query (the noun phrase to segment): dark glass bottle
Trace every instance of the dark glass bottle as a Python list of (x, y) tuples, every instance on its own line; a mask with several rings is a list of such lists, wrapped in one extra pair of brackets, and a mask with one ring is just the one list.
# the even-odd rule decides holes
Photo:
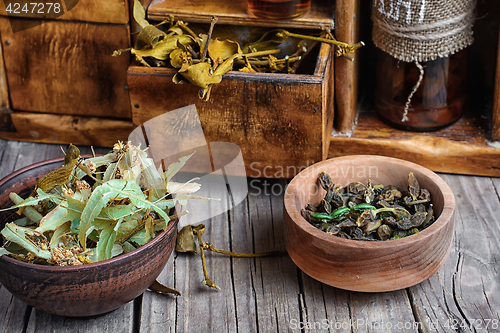
[(388, 54), (378, 49), (375, 97), (375, 106), (379, 115), (392, 125), (398, 128), (415, 131), (430, 131), (437, 130), (451, 124), (460, 118), (463, 112), (466, 96), (466, 50), (460, 51), (448, 57), (439, 58), (421, 64), (423, 68), (423, 78), (418, 88), (411, 98), (407, 114), (407, 121), (403, 121), (405, 106), (409, 97), (419, 78), (420, 70), (415, 63), (400, 61)]
[(264, 18), (279, 20), (289, 19), (297, 17), (304, 14), (310, 10), (311, 0), (248, 0), (248, 10), (249, 14), (259, 17)]

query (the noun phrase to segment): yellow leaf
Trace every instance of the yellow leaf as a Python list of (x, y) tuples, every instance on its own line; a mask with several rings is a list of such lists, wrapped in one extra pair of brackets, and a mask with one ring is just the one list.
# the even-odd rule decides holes
[(136, 0), (134, 0), (133, 15), (136, 22), (143, 28), (150, 24), (145, 20), (146, 15), (145, 10), (140, 1)]
[(183, 72), (179, 71), (180, 74), (184, 77), (191, 83), (203, 89), (209, 88), (209, 85), (216, 83), (220, 83), (222, 79), (222, 75), (216, 75), (213, 71), (211, 65), (205, 62), (201, 62), (190, 66)]
[(143, 30), (138, 34), (136, 43), (134, 48), (136, 49), (140, 49), (147, 45), (152, 47), (154, 48), (162, 37), (166, 36), (166, 34), (155, 26), (148, 24), (147, 26), (143, 27)]
[(219, 59), (225, 60), (231, 57), (235, 54), (243, 54), (238, 43), (234, 41), (228, 40), (221, 41), (217, 39), (211, 41), (208, 47), (208, 52), (211, 59), (215, 62)]
[(178, 42), (184, 45), (188, 45), (194, 43), (193, 37), (186, 35), (177, 35), (175, 36), (171, 36), (162, 40), (158, 42), (154, 48), (150, 48), (142, 50), (136, 49), (130, 50), (133, 55), (134, 53), (140, 62), (140, 58), (148, 57), (152, 57), (159, 60), (166, 60), (169, 56), (172, 51), (177, 48), (177, 44)]

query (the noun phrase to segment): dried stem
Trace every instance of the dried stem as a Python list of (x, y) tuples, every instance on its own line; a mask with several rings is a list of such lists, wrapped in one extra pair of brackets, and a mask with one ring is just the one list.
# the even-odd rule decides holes
[[(246, 61), (252, 65), (255, 66), (265, 66), (269, 64), (269, 61), (267, 60), (251, 60), (247, 58), (249, 57), (245, 57), (246, 60), (238, 60), (234, 62), (237, 64), (247, 63)], [(295, 57), (289, 57), (288, 61), (290, 62), (290, 63), (299, 61), (302, 58), (299, 56)], [(274, 63), (278, 64), (286, 62), (286, 60), (284, 59), (278, 59), (274, 61), (276, 62)]]
[(205, 225), (201, 224), (197, 226), (193, 226), (193, 232), (197, 235), (199, 244), (200, 244), (200, 249), (202, 260), (203, 269), (204, 277), (204, 281), (201, 283), (203, 284), (216, 289), (220, 290), (220, 289), (208, 276), (208, 272), (207, 272), (205, 255), (203, 247), (201, 244), (203, 244), (201, 237), (201, 235), (205, 230)]
[(209, 30), (207, 39), (206, 43), (204, 47), (203, 53), (201, 57), (201, 62), (203, 62), (205, 61), (208, 50), (208, 47), (210, 43), (213, 31), (214, 25), (216, 24), (217, 20), (218, 19), (214, 16), (213, 16), (211, 21), (211, 25)]
[(285, 30), (281, 30), (280, 32), (276, 34), (278, 37), (287, 38), (292, 37), (312, 40), (320, 42), (332, 44), (337, 45), (338, 49), (335, 56), (342, 56), (346, 54), (354, 52), (357, 49), (365, 45), (362, 41), (352, 45), (332, 39), (323, 38), (293, 33)]
[(201, 248), (210, 251), (214, 252), (235, 257), (250, 258), (279, 255), (288, 253), (284, 250), (280, 251), (273, 251), (261, 253), (239, 253), (222, 250), (214, 247), (211, 243), (207, 242), (199, 243), (202, 245)]
[(196, 40), (200, 38), (188, 27), (186, 23), (182, 21), (178, 21), (177, 24), (179, 26), (184, 30), (191, 36)]

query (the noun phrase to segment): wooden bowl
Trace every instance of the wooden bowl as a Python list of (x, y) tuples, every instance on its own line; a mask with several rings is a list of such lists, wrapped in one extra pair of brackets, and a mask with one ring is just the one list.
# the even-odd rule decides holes
[[(328, 285), (347, 290), (367, 292), (381, 292), (397, 290), (412, 286), (427, 279), (443, 266), (451, 251), (454, 225), (455, 202), (453, 193), (445, 182), (432, 171), (413, 163), (393, 158), (369, 155), (360, 155), (335, 158), (317, 163), (300, 172), (288, 185), (284, 199), (284, 231), (286, 248), (293, 261), (300, 269), (313, 278)], [(314, 227), (301, 216), (300, 212), (308, 203), (318, 204), (325, 195), (325, 191), (318, 185), (317, 176), (322, 171), (328, 172), (334, 184), (343, 186), (354, 181), (366, 183), (368, 179), (386, 185), (397, 185), (402, 189), (408, 189), (408, 172), (413, 172), (422, 187), (430, 191), (436, 219), (432, 225), (416, 234), (400, 239), (374, 242), (345, 239), (328, 234)]]
[[(145, 245), (131, 252), (100, 262), (77, 266), (68, 266), (64, 267), (39, 265), (21, 262), (4, 255), (0, 257), (0, 283), (15, 296), (27, 304), (49, 313), (65, 316), (78, 317), (98, 315), (114, 310), (132, 300), (144, 292), (155, 280), (166, 264), (174, 247), (177, 233), (177, 227), (178, 219), (168, 224), (167, 230)], [(39, 178), (63, 164), (63, 159), (59, 158), (31, 165), (13, 173), (0, 181), (0, 208), (5, 208), (13, 205), (8, 196), (10, 192), (15, 192), (25, 198), (30, 194)], [(0, 213), (0, 230), (4, 228), (5, 223), (13, 221), (16, 217), (16, 210), (10, 210)]]

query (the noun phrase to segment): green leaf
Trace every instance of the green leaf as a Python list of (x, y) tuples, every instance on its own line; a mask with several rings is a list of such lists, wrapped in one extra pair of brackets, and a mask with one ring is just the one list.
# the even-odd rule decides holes
[(107, 167), (103, 177), (103, 182), (106, 182), (114, 178), (117, 166), (117, 163), (112, 163), (107, 166)]
[(100, 261), (110, 259), (112, 256), (112, 251), (113, 247), (116, 237), (116, 233), (114, 230), (114, 224), (108, 228), (101, 231), (99, 241), (98, 241), (96, 250), (97, 252), (97, 260)]
[(33, 235), (33, 229), (26, 228), (18, 226), (14, 223), (7, 223), (1, 233), (5, 238), (6, 240), (19, 245), (36, 256), (47, 260), (51, 258), (51, 254), (50, 251), (41, 249), (37, 244), (27, 237), (27, 235)]
[(113, 197), (116, 197), (116, 193), (110, 189), (108, 185), (104, 184), (95, 188), (93, 192), (81, 214), (80, 221), (80, 229), (78, 238), (82, 247), (86, 250), (86, 239), (88, 230), (91, 228), (93, 220), (99, 215), (101, 211), (108, 203)]
[(63, 206), (64, 201), (51, 211), (42, 218), (39, 225), (35, 230), (37, 232), (41, 234), (47, 231), (54, 231), (59, 227), (66, 222), (70, 221), (66, 207)]
[(4, 255), (13, 254), (7, 250), (3, 247), (0, 247), (0, 256)]
[(107, 207), (103, 208), (99, 216), (100, 217), (113, 220), (118, 220), (134, 214), (138, 211), (131, 205), (116, 205), (118, 206)]
[(5, 211), (13, 209), (18, 208), (29, 206), (33, 206), (38, 205), (40, 201), (44, 200), (46, 198), (36, 198), (31, 196), (25, 199), (23, 199), (15, 193), (11, 192), (9, 195), (9, 197), (14, 203), (18, 202), (15, 205), (4, 209), (0, 209), (0, 211)]
[(72, 196), (72, 198), (79, 201), (84, 202), (88, 201), (92, 191), (89, 187), (88, 189), (77, 190)]
[(31, 224), (31, 220), (30, 220), (26, 217), (22, 217), (20, 218), (15, 220), (12, 222), (19, 226), (25, 227)]
[(136, 249), (136, 247), (131, 244), (131, 243), (127, 241), (122, 244), (123, 252), (127, 253), (132, 251)]
[(48, 199), (53, 202), (57, 205), (61, 203), (64, 199), (65, 198), (59, 195), (53, 194), (52, 194), (44, 192), (41, 188), (37, 188), (36, 190), (38, 199), (43, 200)]
[(179, 162), (175, 162), (169, 165), (167, 169), (168, 170), (164, 172), (164, 177), (168, 183), (171, 179), (185, 164), (189, 159), (195, 152), (193, 152), (193, 153), (187, 156), (185, 156), (179, 159)]
[(117, 238), (123, 237), (124, 236), (128, 234), (139, 225), (140, 221), (142, 221), (143, 215), (144, 214), (136, 213), (127, 220), (123, 221), (118, 227), (117, 234)]
[(66, 244), (66, 242), (64, 236), (71, 231), (71, 222), (69, 221), (57, 228), (54, 232), (50, 240), (49, 247), (52, 248), (50, 249), (59, 247), (59, 244), (62, 243)]
[(152, 202), (147, 200), (141, 190), (138, 184), (132, 181), (127, 181), (127, 186), (123, 189), (119, 189), (120, 185), (124, 182), (119, 182), (125, 180), (120, 179), (118, 180), (110, 180), (107, 184), (112, 190), (123, 195), (126, 195), (136, 207), (141, 208), (149, 209), (153, 210), (159, 214), (166, 222), (170, 221), (169, 217), (164, 210)]
[(155, 201), (155, 204), (160, 208), (166, 211), (174, 207), (177, 201), (176, 199), (162, 199), (164, 200)]
[(112, 258), (119, 255), (119, 254), (123, 253), (123, 249), (121, 245), (116, 243), (114, 244), (113, 245), (111, 255)]
[[(96, 169), (97, 168), (101, 166), (109, 164), (117, 161), (117, 155), (112, 152), (111, 152), (107, 154), (106, 155), (94, 157), (86, 159), (81, 163), (85, 164), (91, 162), (95, 165)], [(83, 178), (86, 174), (85, 171), (82, 170), (78, 168), (76, 170), (76, 178), (79, 179)]]
[(138, 158), (139, 156), (142, 166), (142, 171), (143, 181), (140, 185), (148, 189), (153, 190), (153, 200), (155, 200), (163, 197), (167, 194), (167, 190), (164, 179), (155, 166), (154, 160), (148, 157), (146, 151), (139, 151)]
[(130, 237), (129, 241), (133, 242), (140, 246), (142, 246), (146, 244), (145, 239), (145, 231), (143, 228), (142, 230), (138, 232), (131, 237)]
[(139, 208), (148, 208), (157, 212), (167, 222), (170, 220), (167, 214), (162, 209), (146, 199), (139, 185), (133, 181), (128, 181), (124, 179), (113, 179), (95, 188), (84, 209), (82, 212), (81, 217), (79, 237), (80, 244), (85, 248), (86, 234), (92, 225), (92, 221), (97, 218), (101, 211), (108, 203), (113, 198), (129, 198), (133, 205)]
[[(23, 211), (23, 214), (31, 220), (36, 223), (38, 223), (42, 218), (43, 217), (37, 210), (30, 206), (26, 206)], [(9, 194), (9, 198), (16, 204), (22, 203), (21, 202), (25, 199), (23, 199), (18, 195), (17, 194), (13, 192)]]

